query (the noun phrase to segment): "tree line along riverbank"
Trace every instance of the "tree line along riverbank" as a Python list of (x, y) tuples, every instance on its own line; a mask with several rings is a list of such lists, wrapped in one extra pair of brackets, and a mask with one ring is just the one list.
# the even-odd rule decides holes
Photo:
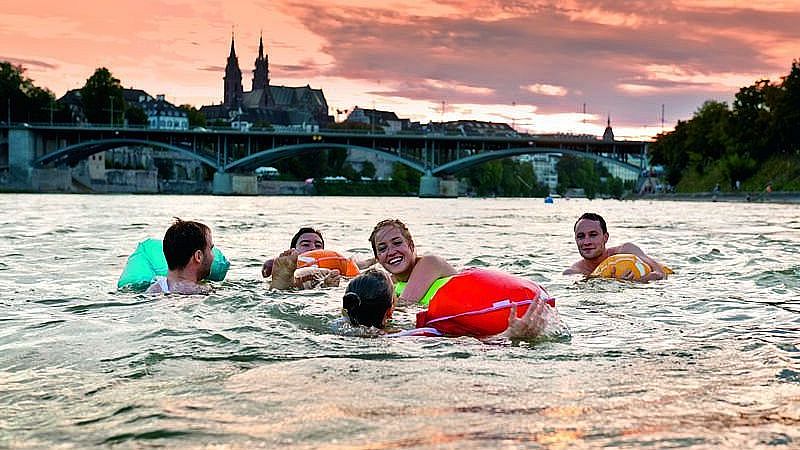
[(679, 193), (702, 192), (730, 192), (757, 193), (764, 191), (800, 191), (800, 59), (792, 63), (789, 73), (778, 81), (760, 80), (739, 90), (730, 106), (725, 102), (709, 100), (702, 105), (688, 121), (678, 121), (674, 130), (657, 136), (655, 143), (651, 147), (651, 163), (664, 165), (666, 180)]

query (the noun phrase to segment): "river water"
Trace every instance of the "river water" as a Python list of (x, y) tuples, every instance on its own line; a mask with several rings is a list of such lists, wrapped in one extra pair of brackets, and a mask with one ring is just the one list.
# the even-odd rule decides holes
[[(4, 194), (0, 202), (0, 448), (83, 448), (96, 445), (124, 448), (488, 448), (800, 448), (800, 213), (799, 205), (581, 200), (501, 199), (28, 195)], [(538, 281), (554, 296), (572, 337), (515, 345), (489, 344), (470, 338), (369, 338), (337, 335), (330, 324), (338, 317), (344, 286), (298, 293), (270, 292), (260, 276), (261, 261), (284, 248), (299, 225), (315, 225), (324, 231), (327, 248), (369, 255), (368, 236), (375, 222), (393, 216), (407, 222), (420, 251), (440, 254), (459, 267), (492, 267)], [(208, 296), (148, 296), (114, 289), (128, 254), (146, 237), (161, 237), (174, 216), (203, 221), (212, 227), (216, 244), (233, 263), (227, 278)], [(575, 218), (586, 210), (606, 216), (613, 245), (629, 240), (677, 271), (669, 280), (644, 285), (598, 280), (584, 282), (560, 273), (578, 257), (570, 234)], [(396, 326), (412, 327), (413, 308), (395, 315)]]

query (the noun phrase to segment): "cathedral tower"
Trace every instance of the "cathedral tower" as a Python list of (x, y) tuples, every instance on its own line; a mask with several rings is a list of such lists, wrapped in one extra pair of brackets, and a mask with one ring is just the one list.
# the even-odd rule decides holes
[(614, 135), (610, 122), (610, 114), (609, 114), (606, 128), (603, 135), (603, 141), (610, 141), (608, 142), (614, 141)]
[(260, 89), (267, 89), (269, 85), (269, 68), (268, 55), (264, 55), (263, 37), (260, 37), (259, 44), (258, 56), (255, 62), (255, 70), (253, 71), (252, 88), (253, 91)]
[(224, 106), (231, 108), (236, 108), (240, 106), (243, 97), (242, 74), (238, 63), (238, 59), (235, 52), (233, 35), (232, 35), (230, 55), (228, 56), (224, 79)]

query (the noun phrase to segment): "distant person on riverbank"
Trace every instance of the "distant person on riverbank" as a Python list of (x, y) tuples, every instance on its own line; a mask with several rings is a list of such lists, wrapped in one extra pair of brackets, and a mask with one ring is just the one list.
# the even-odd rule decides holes
[[(575, 263), (563, 272), (566, 275), (574, 274), (591, 275), (598, 266), (610, 256), (618, 254), (633, 254), (650, 266), (651, 272), (639, 280), (642, 281), (652, 281), (666, 278), (665, 269), (662, 265), (647, 255), (637, 246), (630, 242), (614, 247), (606, 247), (609, 236), (605, 220), (600, 215), (593, 213), (583, 213), (576, 222), (574, 226), (574, 238), (582, 259)], [(629, 272), (622, 274), (622, 279), (633, 280), (634, 275)]]
[(201, 223), (193, 221), (186, 221), (176, 218), (175, 222), (166, 231), (163, 242), (163, 252), (167, 262), (168, 272), (167, 277), (157, 277), (153, 284), (147, 289), (146, 293), (206, 294), (210, 291), (210, 287), (199, 282), (209, 275), (214, 258), (213, 249), (214, 245), (210, 228)]

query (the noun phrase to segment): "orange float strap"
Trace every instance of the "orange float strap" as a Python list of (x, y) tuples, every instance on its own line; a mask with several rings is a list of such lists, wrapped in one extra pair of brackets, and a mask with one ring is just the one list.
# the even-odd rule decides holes
[(350, 259), (343, 256), (337, 252), (330, 250), (312, 250), (298, 255), (297, 264), (297, 268), (310, 267), (315, 267), (338, 270), (340, 274), (346, 277), (353, 277), (359, 275), (359, 270), (355, 263)]
[(509, 311), (513, 303), (517, 305), (517, 314), (520, 318), (533, 302), (544, 301), (554, 308), (556, 300), (548, 295), (545, 289), (536, 282), (501, 272), (478, 268), (473, 268), (455, 275), (439, 289), (431, 300), (428, 309), (417, 314), (416, 328), (432, 328), (445, 335), (456, 336), (469, 335), (479, 337), (494, 335), (503, 332), (508, 326)]

